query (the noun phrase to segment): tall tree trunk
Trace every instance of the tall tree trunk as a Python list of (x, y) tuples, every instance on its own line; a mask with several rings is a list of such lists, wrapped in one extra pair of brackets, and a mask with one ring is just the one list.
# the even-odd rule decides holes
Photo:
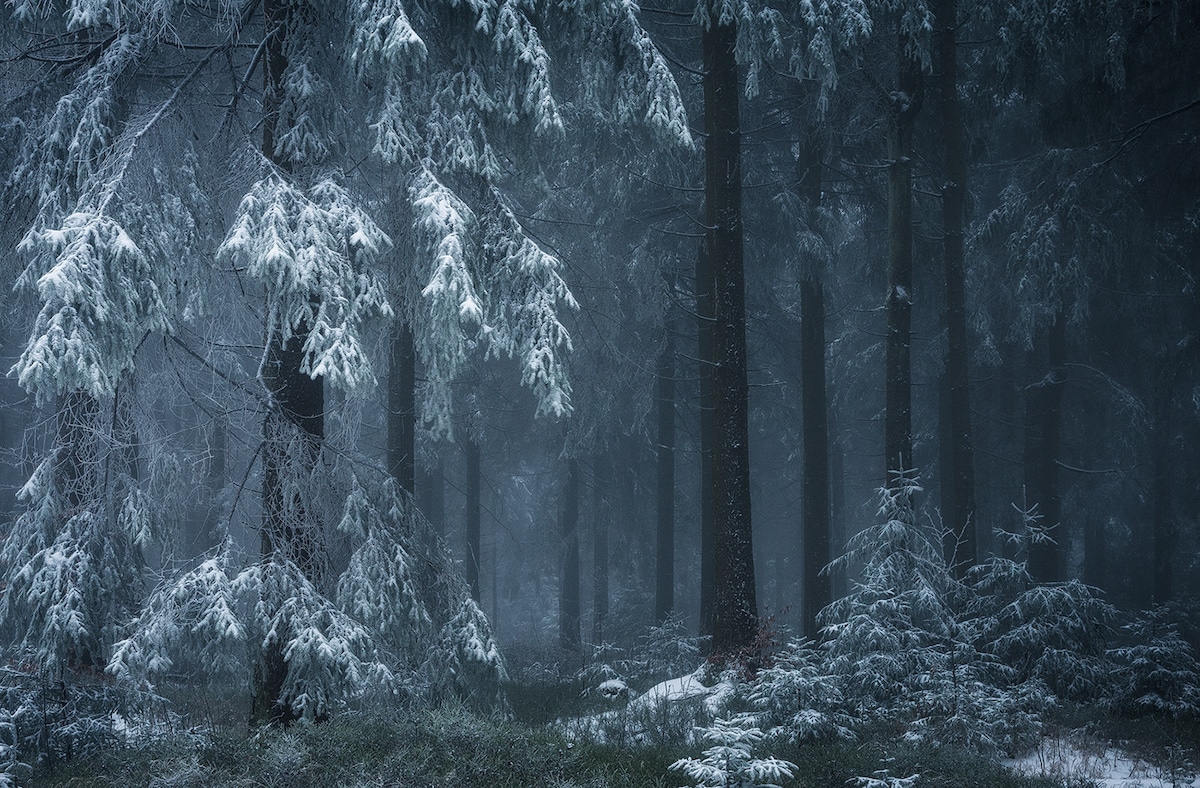
[(914, 469), (912, 451), (911, 364), (911, 317), (913, 300), (912, 233), (912, 179), (913, 127), (920, 104), (921, 68), (903, 52), (899, 52), (898, 90), (893, 96), (888, 121), (888, 268), (885, 405), (885, 477), (888, 488), (897, 489), (901, 476)]
[(560, 645), (565, 650), (576, 653), (581, 650), (580, 615), (581, 601), (578, 522), (579, 484), (577, 459), (572, 458), (567, 461), (567, 474), (564, 488), (560, 527), (560, 536), (562, 548), (559, 606), (559, 627)]
[(432, 527), (432, 534), (440, 538), (445, 538), (445, 474), (444, 461), (439, 450), (436, 467), (421, 474), (421, 482), (418, 488), (420, 499), (420, 509)]
[(1152, 492), (1152, 522), (1154, 574), (1153, 603), (1163, 604), (1171, 600), (1173, 593), (1173, 577), (1172, 560), (1175, 547), (1175, 536), (1172, 515), (1170, 478), (1172, 465), (1171, 444), (1171, 377), (1164, 362), (1160, 362), (1160, 368), (1155, 376), (1152, 410), (1153, 425), (1152, 430), (1153, 473)]
[(1029, 570), (1035, 581), (1043, 583), (1061, 581), (1065, 576), (1061, 546), (1065, 538), (1061, 525), (1061, 495), (1059, 459), (1061, 453), (1062, 401), (1065, 387), (1066, 325), (1064, 316), (1060, 311), (1046, 333), (1048, 370), (1045, 376), (1027, 390), (1025, 479), (1027, 506), (1036, 505), (1043, 527), (1050, 529), (1048, 538), (1029, 546)]
[(825, 380), (824, 300), (821, 281), (809, 278), (801, 282), (801, 359), (804, 472), (802, 486), (803, 503), (804, 601), (803, 627), (806, 636), (817, 640), (819, 634), (817, 616), (832, 600), (832, 579), (821, 572), (831, 559), (831, 538), (828, 421)]
[(699, 402), (700, 508), (700, 616), (699, 631), (700, 635), (712, 635), (713, 610), (715, 597), (715, 531), (713, 487), (713, 440), (714, 375), (713, 316), (713, 273), (706, 242), (700, 248), (697, 256), (695, 280), (695, 310), (697, 318)]
[[(263, 515), (261, 547), (263, 557), (271, 561), (278, 555), (294, 562), (311, 582), (320, 583), (321, 554), (318, 523), (313, 522), (300, 493), (304, 481), (314, 470), (324, 436), (324, 382), (301, 371), (309, 326), (301, 324), (286, 341), (276, 334), (269, 335), (262, 377), (271, 401), (263, 423), (262, 482)], [(288, 7), (280, 0), (263, 0), (265, 26), (263, 155), (284, 171), (291, 171), (291, 162), (275, 153), (275, 125), (280, 111), (282, 77), (287, 65), (284, 40)], [(280, 697), (287, 671), (282, 642), (277, 638), (266, 647), (262, 664), (256, 668), (252, 717), (255, 722), (292, 721), (290, 700)]]
[[(1105, 543), (1106, 535), (1106, 522), (1103, 516), (1091, 516), (1086, 519), (1083, 530), (1083, 583), (1102, 590), (1106, 590), (1106, 566), (1107, 560)], [(1108, 430), (1093, 428), (1084, 437), (1092, 457), (1104, 457)], [(1106, 425), (1110, 416), (1108, 405), (1104, 398), (1098, 398), (1093, 402), (1085, 406), (1089, 421), (1093, 425)]]
[(415, 409), (416, 357), (412, 330), (406, 321), (396, 320), (390, 344), (387, 396), (387, 461), (388, 471), (400, 488), (411, 495), (415, 494), (415, 441), (416, 413)]
[[(826, 385), (825, 314), (823, 286), (816, 263), (805, 262), (801, 282), (801, 340), (800, 345), (803, 445), (802, 514), (803, 570), (803, 633), (814, 640), (819, 637), (818, 615), (832, 600), (832, 579), (821, 572), (831, 559), (831, 514), (829, 464), (829, 426)], [(811, 129), (804, 143), (800, 164), (800, 194), (806, 205), (810, 223), (815, 223), (822, 194), (823, 149), (816, 129)], [(810, 232), (817, 233), (817, 228), (811, 225)]]
[(655, 621), (662, 624), (674, 611), (675, 507), (675, 375), (674, 318), (669, 314), (664, 326), (665, 344), (658, 361), (656, 381), (657, 432), (656, 541)]
[(969, 353), (966, 321), (964, 235), (967, 164), (965, 134), (958, 94), (957, 54), (955, 37), (957, 26), (957, 0), (938, 0), (936, 13), (941, 64), (941, 104), (946, 174), (942, 194), (944, 271), (946, 296), (947, 353), (945, 370), (947, 405), (944, 411), (949, 423), (944, 431), (950, 443), (947, 455), (950, 464), (942, 473), (942, 510), (947, 526), (945, 555), (960, 580), (978, 558), (974, 467), (969, 380)]
[(479, 443), (473, 438), (469, 437), (463, 443), (466, 462), (465, 510), (467, 558), (465, 570), (466, 580), (470, 588), (472, 598), (477, 602), (481, 600), (480, 589), (481, 511), (481, 452)]
[(737, 31), (734, 23), (722, 23), (715, 2), (709, 1), (710, 20), (702, 34), (704, 111), (706, 142), (705, 213), (707, 250), (713, 277), (713, 420), (714, 592), (712, 619), (714, 653), (731, 655), (752, 643), (757, 633), (757, 610), (753, 551), (749, 471), (747, 358), (745, 322), (738, 67), (735, 56)]
[(606, 502), (611, 479), (606, 455), (600, 454), (593, 458), (593, 496), (592, 500), (593, 536), (593, 623), (592, 642), (597, 645), (604, 643), (605, 624), (609, 611), (609, 514)]
[[(848, 537), (848, 528), (845, 503), (845, 449), (836, 427), (836, 421), (831, 417), (832, 450), (830, 454), (831, 498), (831, 553), (840, 553)], [(834, 598), (841, 598), (849, 593), (847, 571), (841, 570), (831, 574), (830, 581)]]

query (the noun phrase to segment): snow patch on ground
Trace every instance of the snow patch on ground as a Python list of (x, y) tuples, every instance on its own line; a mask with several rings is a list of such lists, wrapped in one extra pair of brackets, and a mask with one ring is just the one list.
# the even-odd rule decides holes
[(1152, 764), (1116, 748), (1105, 746), (1097, 742), (1088, 743), (1070, 739), (1045, 739), (1036, 750), (1020, 758), (1003, 760), (1004, 765), (1016, 774), (1035, 777), (1044, 776), (1073, 784), (1085, 780), (1099, 788), (1200, 788), (1200, 765), (1187, 764)]
[[(734, 690), (733, 684), (725, 679), (709, 687), (700, 681), (701, 670), (692, 674), (663, 681), (631, 700), (622, 707), (587, 716), (560, 721), (560, 725), (569, 736), (602, 742), (635, 743), (648, 741), (651, 726), (683, 725), (689, 729), (697, 724), (707, 724), (720, 713)], [(606, 680), (598, 689), (606, 697), (617, 698), (605, 691)]]
[(647, 692), (633, 700), (629, 705), (630, 709), (638, 708), (650, 710), (660, 705), (700, 697), (704, 697), (704, 706), (709, 713), (715, 715), (733, 691), (733, 685), (728, 681), (722, 681), (712, 686), (705, 686), (700, 680), (697, 673), (664, 681), (650, 688)]

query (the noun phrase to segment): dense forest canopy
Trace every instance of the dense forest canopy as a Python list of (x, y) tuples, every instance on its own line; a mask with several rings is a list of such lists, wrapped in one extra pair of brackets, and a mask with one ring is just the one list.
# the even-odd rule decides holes
[[(691, 2), (496, 0), (8, 0), (0, 24), (0, 273), (10, 288), (0, 320), (0, 511), (1, 785), (38, 751), (52, 760), (92, 735), (77, 725), (50, 742), (33, 710), (52, 679), (92, 699), (71, 713), (86, 720), (118, 694), (132, 708), (182, 684), (231, 693), (257, 726), (326, 720), (372, 697), (506, 714), (509, 690), (550, 667), (623, 683), (612, 654), (656, 644), (639, 672), (740, 669), (758, 727), (718, 721), (705, 735), (742, 752), (764, 780), (788, 775), (786, 763), (751, 759), (765, 729), (794, 740), (837, 738), (894, 714), (914, 737), (1011, 751), (1039, 726), (1045, 698), (1185, 716), (1200, 713), (1200, 465), (1191, 449), (1200, 439), (1200, 4), (1191, 0), (698, 0)], [(679, 767), (704, 784), (716, 773), (696, 759)]]

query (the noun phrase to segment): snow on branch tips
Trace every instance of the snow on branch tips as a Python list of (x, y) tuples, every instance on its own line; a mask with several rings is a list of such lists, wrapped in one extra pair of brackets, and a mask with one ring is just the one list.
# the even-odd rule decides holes
[(168, 313), (146, 254), (119, 223), (108, 216), (85, 212), (69, 214), (59, 228), (30, 230), (18, 248), (34, 258), (17, 283), (25, 288), (35, 284), (43, 305), (26, 348), (12, 370), (23, 387), (35, 394), (40, 402), (67, 391), (81, 390), (97, 397), (112, 395), (122, 373), (132, 368), (136, 349), (146, 331), (169, 331)]
[(418, 239), (427, 260), (421, 267), (421, 278), (427, 282), (420, 293), (427, 309), (417, 315), (423, 329), (419, 334), (419, 350), (430, 380), (423, 417), (439, 432), (449, 435), (451, 406), (449, 385), (467, 359), (470, 341), (484, 326), (484, 309), (471, 265), (478, 255), (475, 237), (478, 231), (477, 219), (469, 207), (427, 169), (422, 169), (408, 187)]
[(502, 352), (521, 361), (522, 383), (531, 389), (538, 399), (537, 416), (563, 417), (571, 412), (571, 388), (565, 365), (565, 354), (573, 349), (570, 334), (559, 319), (558, 310), (560, 305), (575, 311), (579, 306), (558, 271), (561, 265), (557, 258), (547, 253), (528, 237), (498, 191), (492, 190), (492, 210), (484, 224), (484, 256), (491, 260), (493, 300), (497, 315), (492, 333), (490, 351), (494, 353)]
[(267, 331), (284, 339), (306, 332), (302, 370), (313, 377), (323, 376), (350, 391), (376, 381), (359, 333), (363, 322), (371, 318), (392, 315), (381, 281), (365, 269), (365, 265), (392, 241), (356, 203), (349, 192), (328, 178), (305, 191), (277, 175), (256, 183), (242, 200), (231, 229), (218, 251), (219, 256), (245, 267), (248, 273), (266, 286), (268, 301), (274, 305)]

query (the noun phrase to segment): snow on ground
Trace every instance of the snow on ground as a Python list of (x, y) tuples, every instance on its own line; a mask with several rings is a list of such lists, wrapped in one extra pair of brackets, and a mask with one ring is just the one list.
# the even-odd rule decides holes
[(700, 697), (704, 698), (703, 704), (710, 715), (716, 715), (733, 690), (733, 685), (727, 681), (722, 681), (712, 686), (704, 686), (698, 677), (699, 672), (665, 681), (650, 688), (647, 692), (633, 700), (629, 705), (631, 709), (636, 708), (649, 710), (667, 703), (676, 702)]
[(1152, 764), (1115, 748), (1071, 738), (1067, 739), (1045, 739), (1036, 750), (1020, 758), (1004, 760), (1005, 766), (1017, 774), (1029, 776), (1047, 776), (1073, 784), (1084, 779), (1099, 788), (1200, 788), (1200, 764)]
[[(560, 721), (560, 725), (570, 736), (604, 742), (645, 742), (652, 727), (681, 727), (690, 735), (695, 724), (707, 724), (718, 715), (735, 688), (729, 681), (722, 681), (712, 686), (701, 684), (698, 670), (696, 673), (663, 681), (619, 708), (583, 717)], [(620, 696), (604, 692), (606, 682), (598, 688), (605, 697), (616, 698)]]

